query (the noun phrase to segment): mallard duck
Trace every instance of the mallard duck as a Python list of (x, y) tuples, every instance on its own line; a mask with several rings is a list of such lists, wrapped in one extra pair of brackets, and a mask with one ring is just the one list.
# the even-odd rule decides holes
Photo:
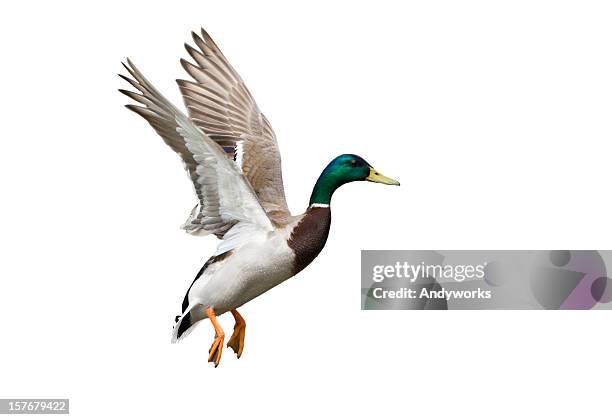
[(331, 222), (330, 201), (335, 190), (343, 184), (354, 181), (368, 181), (390, 185), (399, 185), (398, 181), (382, 175), (362, 158), (354, 154), (343, 154), (332, 160), (324, 169), (315, 184), (306, 211), (298, 215), (291, 215), (286, 202), (282, 177), (280, 156), (275, 135), (266, 117), (262, 114), (241, 78), (227, 60), (208, 33), (202, 29), (201, 34), (192, 33), (195, 47), (185, 44), (193, 62), (181, 59), (182, 66), (194, 80), (177, 80), (187, 109), (188, 116), (172, 104), (149, 82), (129, 59), (123, 64), (130, 76), (119, 75), (139, 92), (119, 90), (141, 105), (130, 104), (125, 107), (143, 117), (181, 159), (194, 186), (198, 201), (182, 228), (192, 235), (215, 235), (221, 240), (214, 254), (199, 271), (187, 291), (182, 304), (181, 314), (176, 317), (172, 335), (173, 343), (184, 338), (200, 320), (209, 319), (215, 331), (215, 337), (207, 359), (218, 367), (221, 358), (225, 335), (216, 317), (230, 311), (235, 320), (234, 331), (227, 344), (240, 359), (244, 346), (246, 323), (237, 308), (298, 273), (311, 263), (326, 244)]

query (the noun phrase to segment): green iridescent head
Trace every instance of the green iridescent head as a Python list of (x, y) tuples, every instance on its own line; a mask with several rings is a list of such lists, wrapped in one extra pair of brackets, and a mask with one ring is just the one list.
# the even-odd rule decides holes
[(337, 188), (349, 182), (356, 181), (368, 181), (392, 185), (400, 185), (398, 181), (384, 176), (379, 173), (361, 157), (353, 154), (344, 154), (337, 157), (328, 164), (319, 177), (313, 190), (310, 200), (310, 205), (315, 204), (329, 205), (332, 195)]

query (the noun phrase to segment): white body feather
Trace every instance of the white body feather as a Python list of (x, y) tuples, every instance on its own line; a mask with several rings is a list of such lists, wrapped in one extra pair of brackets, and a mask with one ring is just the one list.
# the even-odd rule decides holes
[[(181, 337), (181, 339), (187, 336), (198, 321), (208, 318), (204, 310), (209, 307), (213, 307), (216, 315), (220, 315), (231, 310), (239, 307), (286, 280), (294, 275), (293, 271), (295, 255), (292, 249), (288, 245), (287, 240), (299, 219), (284, 228), (268, 232), (261, 231), (254, 235), (246, 242), (232, 249), (232, 254), (218, 262), (212, 263), (193, 284), (188, 293), (189, 306), (181, 318), (190, 312), (192, 325)], [(177, 329), (181, 322), (180, 318), (173, 329), (173, 341), (177, 340)]]
[(295, 256), (287, 243), (285, 231), (274, 231), (257, 237), (234, 250), (228, 258), (211, 265), (193, 285), (188, 297), (190, 303), (198, 303), (205, 308), (212, 307), (217, 315), (239, 307), (273, 287), (279, 284), (293, 275), (292, 269)]

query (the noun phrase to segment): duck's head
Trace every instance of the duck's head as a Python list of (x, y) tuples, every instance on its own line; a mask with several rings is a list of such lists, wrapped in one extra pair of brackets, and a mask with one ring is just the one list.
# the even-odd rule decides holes
[(310, 200), (310, 205), (316, 204), (329, 205), (333, 192), (339, 187), (349, 182), (358, 181), (367, 181), (391, 185), (401, 185), (398, 181), (381, 174), (377, 171), (360, 156), (352, 154), (342, 154), (331, 161), (323, 171), (314, 187)]

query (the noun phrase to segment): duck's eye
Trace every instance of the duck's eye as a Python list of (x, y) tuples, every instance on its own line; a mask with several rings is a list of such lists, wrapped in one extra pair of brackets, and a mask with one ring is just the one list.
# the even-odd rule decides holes
[(355, 167), (357, 166), (357, 161), (353, 159), (353, 161), (352, 159), (349, 163), (350, 166)]

